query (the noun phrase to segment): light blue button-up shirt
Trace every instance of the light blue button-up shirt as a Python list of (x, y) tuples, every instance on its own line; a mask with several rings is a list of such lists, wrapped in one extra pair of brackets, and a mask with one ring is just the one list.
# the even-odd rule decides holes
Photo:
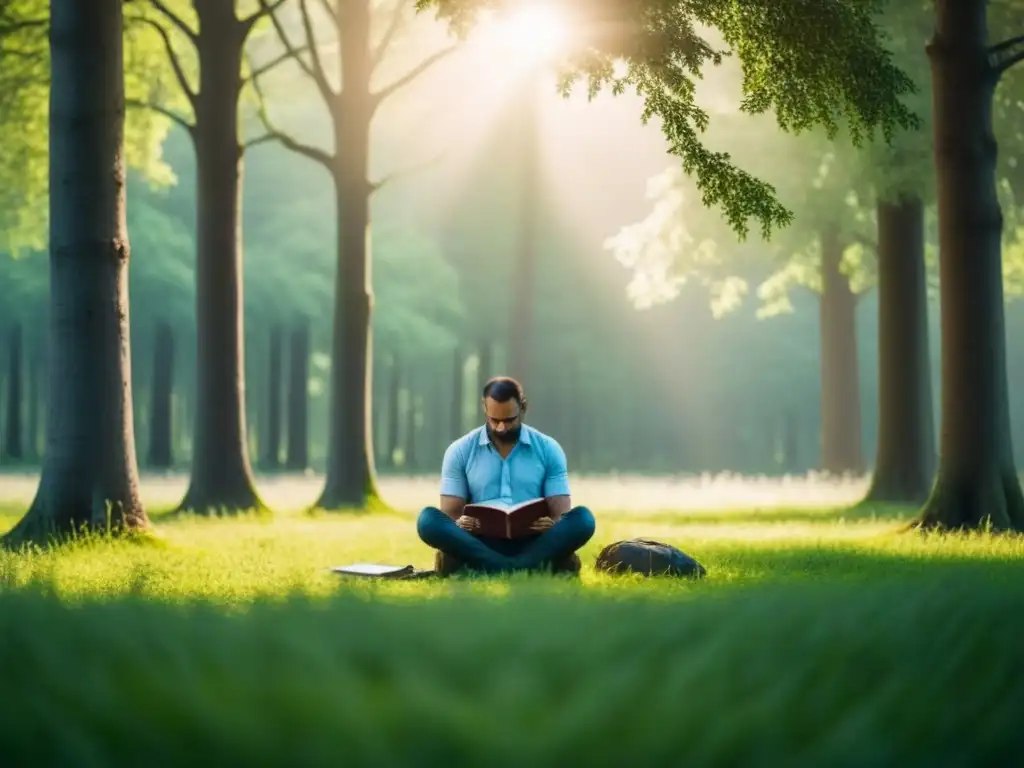
[(488, 437), (486, 426), (478, 427), (451, 444), (445, 452), (441, 473), (441, 495), (455, 496), (474, 502), (498, 500), (506, 504), (514, 504), (536, 498), (570, 494), (566, 456), (561, 446), (555, 439), (524, 424), (517, 442), (507, 457), (503, 459)]

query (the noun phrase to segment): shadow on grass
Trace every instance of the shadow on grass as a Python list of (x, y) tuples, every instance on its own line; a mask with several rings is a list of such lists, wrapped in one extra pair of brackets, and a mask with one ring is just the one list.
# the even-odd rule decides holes
[(878, 522), (892, 522), (896, 524), (911, 520), (919, 511), (919, 507), (882, 503), (859, 504), (830, 508), (797, 508), (737, 510), (724, 510), (661, 512), (655, 514), (637, 513), (607, 513), (618, 520), (642, 523), (679, 525), (797, 523)]
[(255, 605), (233, 617), (213, 608), (161, 605), (136, 599), (88, 603), (69, 611), (59, 601), (26, 594), (0, 594), (0, 667), (5, 696), (0, 697), (0, 733), (6, 765), (149, 764), (191, 764), (198, 753), (220, 762), (256, 765), (405, 765), (492, 766), (588, 764), (931, 765), (1003, 764), (1024, 745), (1019, 719), (1024, 691), (1012, 671), (1024, 626), (1021, 582), (1003, 592), (976, 578), (909, 590), (898, 585), (806, 585), (792, 589), (760, 589), (672, 609), (640, 601), (581, 600), (520, 595), (506, 601), (439, 600), (410, 603), (402, 609), (350, 595), (319, 611), (301, 601)]
[[(521, 572), (510, 576), (463, 575), (419, 580), (369, 579), (330, 573), (333, 562), (311, 562), (290, 567), (268, 580), (263, 572), (236, 576), (230, 565), (195, 576), (180, 572), (182, 548), (153, 540), (152, 545), (174, 552), (169, 561), (161, 555), (117, 561), (117, 567), (105, 574), (91, 565), (84, 570), (89, 585), (78, 584), (75, 572), (79, 566), (59, 567), (63, 554), (91, 547), (89, 563), (103, 557), (106, 542), (83, 540), (37, 560), (0, 559), (0, 592), (65, 594), (77, 600), (137, 598), (159, 602), (251, 606), (254, 601), (286, 602), (295, 598), (312, 605), (331, 606), (334, 600), (355, 596), (405, 604), (447, 599), (477, 598), (497, 602), (542, 596), (571, 602), (589, 598), (613, 601), (699, 599), (774, 586), (784, 590), (809, 585), (857, 584), (866, 587), (900, 583), (912, 589), (967, 581), (991, 588), (1024, 586), (1024, 546), (986, 550), (972, 549), (939, 551), (914, 545), (901, 552), (829, 542), (765, 547), (738, 547), (733, 544), (708, 543), (692, 553), (709, 571), (703, 579), (601, 573), (593, 569), (594, 551), (584, 555), (582, 577)], [(271, 573), (280, 565), (267, 561)]]
[(317, 519), (329, 519), (335, 516), (361, 516), (374, 515), (397, 516), (401, 514), (397, 508), (387, 503), (377, 490), (372, 490), (364, 506), (357, 507), (326, 508), (318, 505), (319, 499), (311, 505), (303, 509), (303, 514), (307, 517)]
[(275, 512), (268, 507), (264, 506), (245, 510), (226, 509), (222, 510), (212, 510), (208, 513), (198, 513), (193, 510), (173, 508), (156, 511), (147, 513), (151, 523), (163, 525), (168, 524), (190, 524), (201, 523), (205, 521), (221, 521), (272, 522), (275, 517)]
[(824, 544), (819, 546), (766, 548), (723, 548), (716, 551), (712, 546), (704, 556), (696, 555), (709, 570), (708, 584), (725, 581), (740, 586), (754, 582), (846, 582), (886, 582), (901, 579), (979, 578), (999, 583), (1024, 580), (1024, 561), (1019, 552), (995, 550), (981, 554), (970, 550), (938, 552), (923, 548), (907, 552), (861, 549), (839, 544)]

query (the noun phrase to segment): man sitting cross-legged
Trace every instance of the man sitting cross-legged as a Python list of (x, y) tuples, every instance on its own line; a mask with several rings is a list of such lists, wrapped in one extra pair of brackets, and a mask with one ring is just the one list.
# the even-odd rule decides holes
[[(594, 516), (583, 506), (572, 507), (565, 454), (556, 440), (522, 423), (527, 404), (522, 388), (516, 380), (503, 377), (490, 380), (482, 392), (486, 423), (453, 442), (445, 452), (441, 474), (441, 506), (422, 509), (417, 524), (419, 537), (438, 552), (436, 569), (441, 576), (462, 570), (490, 573), (530, 570), (579, 573), (580, 561), (575, 552), (589, 541), (595, 530)], [(550, 513), (532, 524), (533, 535), (516, 539), (490, 539), (474, 534), (480, 522), (463, 514), (466, 503), (499, 500), (509, 505), (544, 496)]]

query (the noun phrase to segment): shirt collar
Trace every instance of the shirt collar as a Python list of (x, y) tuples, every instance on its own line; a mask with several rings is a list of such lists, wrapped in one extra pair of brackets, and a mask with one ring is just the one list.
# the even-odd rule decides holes
[[(519, 443), (520, 443), (526, 446), (531, 446), (531, 428), (524, 424), (520, 432)], [(486, 424), (480, 428), (480, 434), (478, 440), (478, 445), (483, 446), (490, 445)]]

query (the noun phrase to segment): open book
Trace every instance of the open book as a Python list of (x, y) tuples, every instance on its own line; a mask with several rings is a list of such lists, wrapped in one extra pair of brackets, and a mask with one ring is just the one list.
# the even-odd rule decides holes
[(357, 563), (349, 565), (332, 567), (332, 571), (339, 574), (371, 578), (400, 579), (418, 578), (431, 575), (434, 571), (420, 571), (415, 569), (413, 565), (400, 566), (396, 565), (365, 563)]
[(497, 500), (467, 504), (462, 513), (479, 521), (480, 527), (473, 532), (477, 535), (490, 538), (514, 539), (536, 534), (529, 527), (539, 518), (549, 515), (549, 509), (545, 498), (534, 498), (513, 505), (509, 505)]

